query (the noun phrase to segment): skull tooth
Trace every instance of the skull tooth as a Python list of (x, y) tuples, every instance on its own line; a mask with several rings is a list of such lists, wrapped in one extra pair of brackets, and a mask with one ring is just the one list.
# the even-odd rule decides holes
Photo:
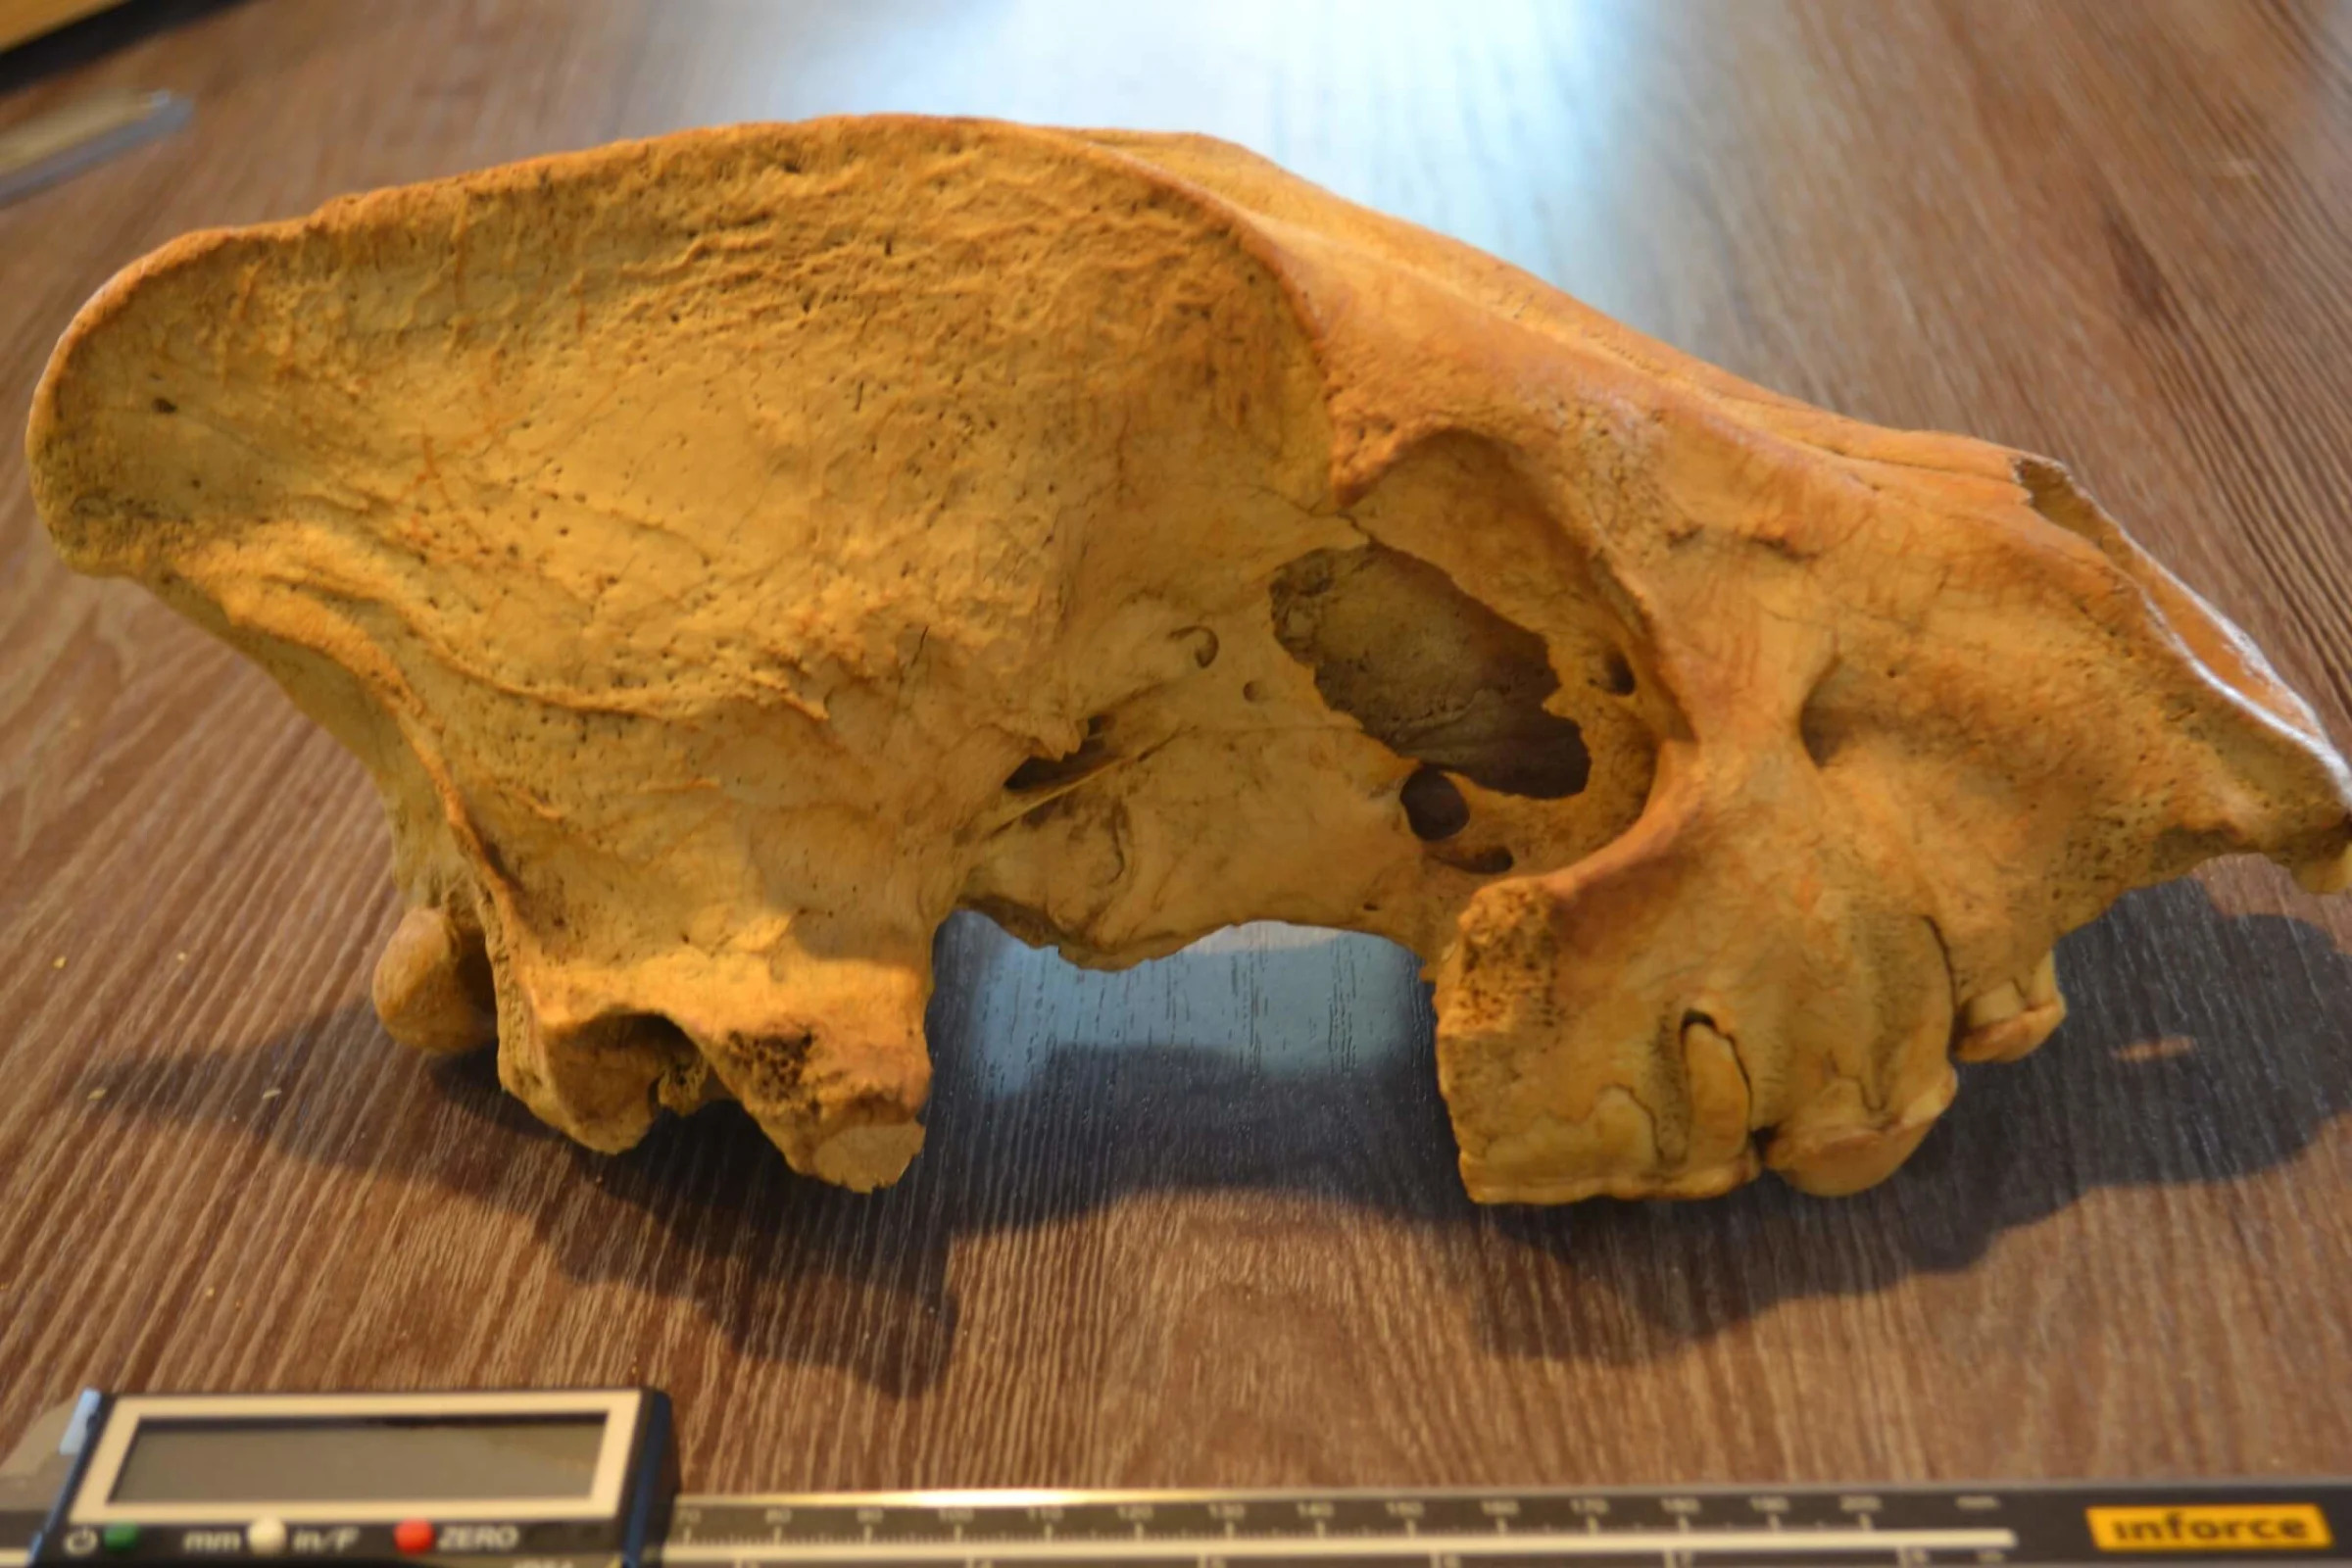
[(1964, 1017), (1968, 1030), (1972, 1033), (1987, 1028), (2016, 1016), (2025, 1010), (2026, 1004), (2018, 984), (2013, 981), (2006, 981), (1970, 999), (1964, 1005)]
[(371, 985), (373, 1004), (389, 1035), (404, 1045), (434, 1054), (456, 1054), (486, 1047), (496, 1040), (496, 1017), (490, 972), (479, 934), (465, 932), (447, 910), (435, 907), (417, 907), (407, 910), (379, 958)]
[(1962, 1060), (1972, 1062), (2013, 1061), (2039, 1047), (2065, 1018), (2066, 1006), (2055, 977), (2054, 955), (2045, 953), (2023, 977), (2005, 982), (1969, 1000), (1963, 1006), (1964, 1031), (1953, 1052)]

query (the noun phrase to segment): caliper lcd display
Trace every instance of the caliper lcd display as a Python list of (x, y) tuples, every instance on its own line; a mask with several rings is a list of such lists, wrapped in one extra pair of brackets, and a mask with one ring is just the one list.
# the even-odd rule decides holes
[(552, 1414), (533, 1416), (334, 1419), (141, 1419), (107, 1501), (114, 1504), (366, 1502), (416, 1498), (572, 1501), (591, 1495), (607, 1425), (602, 1414)]

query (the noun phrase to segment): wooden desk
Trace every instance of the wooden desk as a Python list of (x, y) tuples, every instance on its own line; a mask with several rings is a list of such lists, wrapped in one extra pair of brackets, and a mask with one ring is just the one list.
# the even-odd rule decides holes
[[(2060, 953), (2075, 1016), (2039, 1057), (1968, 1075), (1959, 1105), (1900, 1177), (1856, 1200), (1808, 1201), (1769, 1183), (1704, 1205), (1479, 1211), (1459, 1195), (1410, 961), (1376, 943), (1256, 929), (1118, 977), (1079, 976), (967, 917), (943, 937), (931, 1147), (903, 1187), (866, 1200), (795, 1180), (740, 1115), (716, 1109), (610, 1161), (567, 1147), (500, 1096), (486, 1063), (436, 1067), (390, 1045), (366, 1005), (368, 968), (393, 915), (378, 808), (356, 767), (253, 670), (130, 589), (68, 576), (37, 533), (13, 438), (0, 467), (0, 1432), (81, 1385), (270, 1388), (654, 1381), (682, 1398), (688, 1474), (707, 1487), (1645, 1481), (2352, 1470), (2352, 907), (2301, 900), (2257, 866), (2136, 895)], [(703, 122), (895, 107), (1204, 129), (1240, 138), (1337, 189), (1495, 249), (1644, 329), (1762, 381), (1885, 423), (1961, 428), (2065, 457), (2154, 549), (2250, 629), (2352, 739), (2352, 29), (2322, 8), (2222, 4), (1467, 4), (1374, 9), (1255, 0), (1102, 4), (252, 1), (132, 8), (0, 61), (1, 120), (103, 82), (177, 88), (199, 102), (195, 128), (0, 215), (0, 425), (19, 429), (42, 357), (76, 304), (115, 268), (183, 228), (296, 213), (336, 192)]]
[(0, 0), (0, 50), (35, 37), (122, 0)]

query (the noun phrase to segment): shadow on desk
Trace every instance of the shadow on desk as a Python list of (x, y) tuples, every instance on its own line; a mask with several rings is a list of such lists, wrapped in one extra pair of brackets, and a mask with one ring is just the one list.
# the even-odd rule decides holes
[[(923, 1392), (947, 1370), (960, 1311), (948, 1272), (959, 1237), (1064, 1238), (1061, 1254), (1034, 1262), (1040, 1291), (1102, 1261), (1069, 1254), (1065, 1221), (1203, 1192), (1311, 1209), (1336, 1248), (1369, 1228), (1429, 1255), (1427, 1267), (1464, 1299), (1486, 1350), (1503, 1356), (1636, 1362), (1673, 1352), (1794, 1298), (1875, 1292), (1917, 1272), (1966, 1269), (2007, 1229), (2034, 1224), (2102, 1187), (2229, 1181), (2288, 1162), (2352, 1101), (2352, 965), (2321, 928), (2276, 915), (2224, 916), (2194, 881), (2133, 895), (2060, 951), (2073, 1015), (2047, 1049), (2021, 1064), (1968, 1071), (1955, 1108), (1897, 1177), (1854, 1200), (1809, 1200), (1769, 1179), (1715, 1201), (1483, 1209), (1463, 1198), (1430, 1060), (1429, 1020), (1408, 956), (1359, 938), (1210, 944), (1124, 976), (1082, 976), (971, 917), (943, 932), (932, 1033), (939, 1058), (926, 1152), (899, 1187), (864, 1199), (793, 1176), (747, 1116), (730, 1103), (662, 1124), (632, 1152), (612, 1159), (570, 1147), (502, 1093), (488, 1055), (412, 1067), (423, 1082), (390, 1127), (358, 1129), (321, 1085), (338, 1060), (390, 1050), (364, 1004), (329, 1015), (260, 1049), (296, 1087), (281, 1111), (241, 1124), (273, 1153), (376, 1179), (389, 1175), (523, 1214), (569, 1278), (625, 1281), (691, 1297), (750, 1356), (839, 1366), (895, 1395)], [(109, 1079), (109, 1114), (200, 1118), (193, 1085), (251, 1052), (122, 1060)], [(1149, 1039), (1101, 1008), (1122, 997), (1152, 1000)], [(1377, 1017), (1348, 1018), (1348, 999), (1373, 999)], [(1325, 1022), (1287, 1016), (1318, 998)]]

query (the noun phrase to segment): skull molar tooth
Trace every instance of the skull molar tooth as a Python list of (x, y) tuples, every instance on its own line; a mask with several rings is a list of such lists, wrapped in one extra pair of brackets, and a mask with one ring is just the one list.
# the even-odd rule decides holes
[(371, 1001), (388, 1033), (402, 1044), (433, 1054), (465, 1053), (487, 1046), (497, 1039), (494, 983), (479, 932), (466, 931), (449, 911), (433, 906), (407, 909), (384, 948), (374, 972)]
[(1908, 1158), (1952, 1100), (1956, 1090), (1956, 1079), (1948, 1070), (1888, 1115), (1868, 1113), (1855, 1104), (1843, 1116), (1825, 1116), (1774, 1139), (1765, 1162), (1798, 1190), (1822, 1197), (1845, 1196), (1877, 1184)]
[(28, 440), (37, 507), (69, 564), (135, 579), (256, 660), (364, 761), (386, 800), (404, 913), (373, 987), (388, 1031), (431, 1052), (498, 1042), (502, 1080), (540, 1116), (596, 1149), (626, 1149), (659, 1116), (732, 1095), (801, 1171), (860, 1190), (894, 1180), (921, 1145), (930, 936), (960, 906), (1088, 963), (1130, 963), (1252, 917), (1351, 928), (1409, 945), (1438, 976), (1438, 1063), (1471, 1193), (1490, 1201), (1712, 1194), (1771, 1167), (1809, 1192), (1851, 1192), (1899, 1164), (1953, 1095), (1952, 1060), (2021, 1055), (2064, 1015), (2047, 951), (2123, 892), (2230, 850), (2271, 853), (2320, 886), (2352, 868), (2352, 784), (2313, 715), (2240, 636), (2134, 546), (2057, 464), (1961, 437), (1873, 428), (1775, 395), (1642, 338), (1492, 258), (1355, 207), (1210, 139), (883, 117), (687, 132), (336, 203), (302, 220), (189, 236), (132, 266), (74, 318), (36, 392)]

